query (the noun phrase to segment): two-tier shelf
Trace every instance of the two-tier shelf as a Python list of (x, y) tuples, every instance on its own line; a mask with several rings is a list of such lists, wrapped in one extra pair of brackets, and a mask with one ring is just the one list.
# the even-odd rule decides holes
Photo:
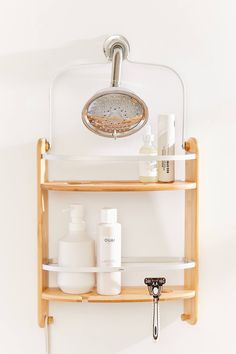
[[(171, 183), (143, 183), (136, 181), (48, 181), (48, 160), (57, 159), (82, 160), (95, 159), (91, 157), (63, 156), (50, 155), (49, 143), (44, 139), (40, 139), (37, 146), (38, 194), (38, 318), (39, 326), (42, 327), (53, 322), (53, 317), (48, 314), (50, 301), (107, 303), (126, 302), (148, 302), (152, 301), (146, 286), (138, 287), (123, 287), (120, 295), (110, 296), (98, 295), (95, 290), (89, 293), (76, 295), (65, 294), (58, 288), (49, 288), (48, 271), (57, 272), (61, 271), (72, 272), (98, 272), (127, 271), (157, 271), (171, 269), (184, 269), (184, 285), (165, 286), (160, 301), (171, 301), (184, 300), (184, 312), (181, 316), (181, 319), (191, 324), (195, 324), (197, 320), (198, 288), (198, 149), (196, 139), (190, 138), (185, 144), (185, 155), (168, 156), (168, 160), (185, 160), (185, 180)], [(86, 268), (62, 268), (56, 263), (49, 259), (48, 250), (48, 199), (49, 191), (107, 192), (131, 192), (160, 191), (175, 191), (182, 189), (185, 193), (185, 253), (184, 258), (133, 258), (123, 259), (122, 266), (117, 268), (100, 268), (96, 267)], [(138, 156), (96, 157), (105, 161), (114, 160), (138, 161)], [(157, 155), (157, 160), (166, 159)]]

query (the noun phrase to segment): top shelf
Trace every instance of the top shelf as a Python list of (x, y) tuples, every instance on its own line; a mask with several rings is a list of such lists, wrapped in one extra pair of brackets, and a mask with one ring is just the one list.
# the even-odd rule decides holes
[(69, 161), (92, 162), (127, 162), (150, 161), (154, 161), (152, 160), (161, 161), (181, 161), (192, 160), (196, 159), (196, 154), (192, 153), (188, 153), (175, 155), (155, 155), (157, 154), (151, 155), (65, 155), (48, 153), (44, 153), (42, 156), (44, 160), (65, 161)]

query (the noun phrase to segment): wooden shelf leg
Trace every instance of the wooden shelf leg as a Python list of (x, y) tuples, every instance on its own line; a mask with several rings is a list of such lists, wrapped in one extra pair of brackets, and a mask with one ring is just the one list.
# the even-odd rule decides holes
[(46, 139), (39, 139), (37, 146), (37, 182), (38, 204), (38, 322), (40, 327), (45, 327), (45, 318), (51, 318), (48, 315), (48, 301), (42, 299), (42, 293), (44, 289), (48, 287), (48, 272), (42, 270), (42, 265), (48, 258), (48, 191), (42, 191), (41, 184), (48, 180), (48, 167), (47, 162), (42, 158), (42, 154), (48, 151), (49, 145)]
[(181, 319), (191, 324), (195, 324), (197, 322), (198, 308), (198, 148), (196, 139), (190, 138), (186, 143), (186, 151), (196, 154), (196, 160), (186, 161), (185, 166), (185, 176), (187, 181), (195, 181), (197, 186), (195, 190), (186, 190), (185, 193), (185, 258), (193, 260), (196, 262), (196, 267), (192, 269), (185, 270), (184, 279), (184, 284), (186, 289), (191, 289), (195, 290), (195, 297), (191, 299), (184, 300), (184, 314), (182, 314)]

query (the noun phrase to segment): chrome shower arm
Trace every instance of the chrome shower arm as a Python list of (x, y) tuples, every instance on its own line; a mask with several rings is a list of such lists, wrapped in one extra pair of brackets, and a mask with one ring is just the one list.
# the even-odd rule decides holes
[(121, 46), (115, 46), (113, 51), (112, 60), (112, 66), (111, 83), (111, 87), (119, 87), (120, 85), (121, 73), (121, 69), (123, 58), (123, 50)]

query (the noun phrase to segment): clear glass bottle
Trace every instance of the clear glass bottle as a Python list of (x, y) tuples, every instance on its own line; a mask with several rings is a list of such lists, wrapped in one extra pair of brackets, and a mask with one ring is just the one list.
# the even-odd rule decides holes
[[(150, 161), (142, 161), (142, 159), (139, 163), (139, 180), (144, 183), (157, 182), (158, 177), (157, 174), (157, 163), (156, 159), (154, 159)], [(157, 156), (156, 152), (157, 150), (154, 144), (154, 136), (151, 131), (151, 126), (147, 124), (145, 134), (143, 138), (144, 145), (140, 148), (139, 153), (141, 155), (148, 155), (153, 156), (151, 155)]]

